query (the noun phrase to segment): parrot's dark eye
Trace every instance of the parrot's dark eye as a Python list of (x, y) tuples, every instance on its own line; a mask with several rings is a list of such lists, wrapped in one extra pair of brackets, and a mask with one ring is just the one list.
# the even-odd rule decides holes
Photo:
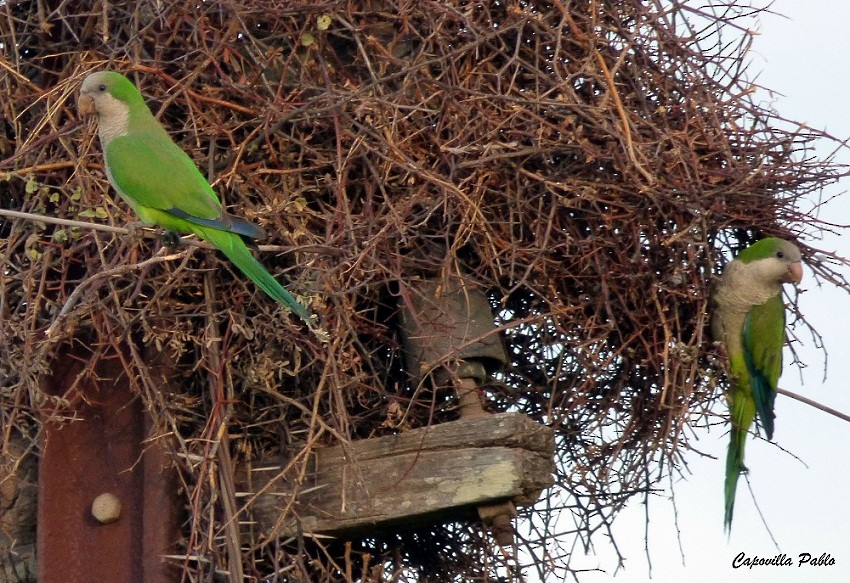
[(784, 258), (784, 253), (782, 251), (778, 251), (776, 254), (776, 257), (782, 259), (780, 258)]
[(98, 90), (101, 92), (105, 92), (107, 88), (105, 84), (102, 83), (98, 85)]

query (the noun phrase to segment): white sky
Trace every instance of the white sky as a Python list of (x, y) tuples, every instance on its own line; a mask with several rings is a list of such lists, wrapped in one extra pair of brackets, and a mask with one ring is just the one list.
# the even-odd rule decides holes
[[(850, 582), (850, 424), (780, 395), (777, 399), (775, 441), (800, 460), (767, 442), (751, 440), (746, 451), (753, 493), (779, 546), (777, 550), (756, 510), (745, 479), (739, 482), (732, 533), (728, 541), (722, 529), (724, 461), (728, 435), (720, 429), (701, 435), (700, 449), (717, 457), (713, 460), (690, 456), (691, 477), (674, 485), (685, 565), (680, 555), (670, 498), (660, 496), (650, 501), (649, 555), (652, 562), (652, 580), (661, 583), (745, 582), (749, 583)], [(850, 3), (832, 0), (776, 0), (771, 10), (787, 17), (764, 15), (746, 25), (757, 31), (748, 76), (777, 93), (757, 93), (784, 117), (827, 131), (843, 140), (850, 136)], [(827, 380), (823, 380), (823, 356), (803, 329), (798, 328), (804, 345), (797, 347), (807, 367), (802, 372), (790, 363), (788, 354), (781, 386), (850, 414), (850, 364), (847, 326), (850, 321), (850, 297), (826, 284), (819, 288), (810, 270), (805, 268), (800, 309), (824, 337), (829, 357)], [(644, 548), (644, 507), (636, 502), (615, 521), (616, 542), (627, 559), (626, 568), (612, 577), (615, 565), (603, 539), (594, 541), (600, 554), (573, 560), (573, 566), (605, 569), (605, 573), (585, 573), (580, 581), (626, 583), (649, 581), (650, 574)], [(784, 552), (795, 561), (794, 567), (732, 568), (733, 558), (740, 552), (769, 558)], [(821, 218), (834, 223), (850, 224), (850, 194), (845, 194), (825, 207)], [(815, 245), (850, 258), (850, 229), (841, 237), (827, 234)], [(835, 566), (797, 567), (796, 560), (803, 551), (815, 556), (830, 552)], [(825, 197), (850, 190), (850, 178), (824, 190)], [(850, 165), (850, 152), (841, 152), (838, 161)], [(835, 147), (826, 143), (818, 155), (825, 156)]]

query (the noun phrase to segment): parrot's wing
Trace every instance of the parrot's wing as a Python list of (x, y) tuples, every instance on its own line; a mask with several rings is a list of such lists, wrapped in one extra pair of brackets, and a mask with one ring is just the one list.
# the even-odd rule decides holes
[(744, 354), (751, 379), (751, 385), (760, 423), (765, 430), (768, 439), (772, 439), (774, 427), (774, 415), (773, 411), (777, 388), (782, 366), (782, 351), (785, 341), (785, 310), (780, 294), (762, 304), (755, 306), (751, 309), (745, 321), (743, 332)]
[(224, 212), (214, 192), (188, 155), (171, 141), (149, 132), (139, 132), (114, 138), (109, 143), (104, 154), (106, 164), (118, 190), (125, 196), (145, 207), (161, 210), (190, 222), (256, 238), (264, 237), (264, 231), (258, 226)]

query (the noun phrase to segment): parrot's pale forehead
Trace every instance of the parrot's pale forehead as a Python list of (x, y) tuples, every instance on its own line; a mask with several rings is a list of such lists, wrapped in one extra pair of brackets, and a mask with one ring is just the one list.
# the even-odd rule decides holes
[(102, 85), (110, 86), (114, 80), (113, 78), (119, 74), (108, 71), (100, 71), (88, 75), (84, 80), (81, 87), (81, 91), (86, 92), (95, 89), (97, 86)]
[(799, 261), (801, 258), (801, 253), (798, 247), (792, 243), (788, 241), (784, 240), (779, 240), (776, 247), (776, 251), (781, 251), (785, 257), (790, 260), (794, 260)]

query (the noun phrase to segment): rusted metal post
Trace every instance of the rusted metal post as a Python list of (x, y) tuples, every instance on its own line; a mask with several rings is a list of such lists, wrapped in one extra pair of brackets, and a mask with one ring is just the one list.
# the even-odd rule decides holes
[[(179, 570), (165, 563), (162, 556), (170, 551), (177, 537), (175, 477), (162, 447), (156, 441), (145, 443), (149, 433), (149, 420), (139, 396), (131, 390), (130, 382), (119, 359), (100, 356), (98, 362), (91, 362), (95, 355), (88, 348), (77, 344), (60, 348), (53, 374), (41, 383), (46, 394), (63, 397), (71, 402), (76, 419), (70, 421), (48, 416), (44, 424), (44, 444), (39, 466), (37, 557), (39, 566), (38, 581), (42, 583), (89, 583), (93, 581), (120, 581), (124, 583), (169, 583), (179, 580)], [(148, 361), (152, 369), (164, 374), (174, 366), (161, 354), (153, 354)], [(94, 367), (95, 375), (85, 375), (79, 383), (77, 378), (89, 365)], [(107, 506), (93, 509), (94, 500), (105, 494), (98, 502)]]

